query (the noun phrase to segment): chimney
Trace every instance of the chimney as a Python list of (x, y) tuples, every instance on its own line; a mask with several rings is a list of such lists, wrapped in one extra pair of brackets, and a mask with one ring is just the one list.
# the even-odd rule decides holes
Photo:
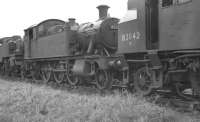
[(100, 5), (96, 8), (99, 10), (99, 19), (106, 18), (108, 15), (108, 10), (110, 7), (106, 5)]
[(70, 24), (75, 24), (75, 18), (70, 18), (68, 19)]

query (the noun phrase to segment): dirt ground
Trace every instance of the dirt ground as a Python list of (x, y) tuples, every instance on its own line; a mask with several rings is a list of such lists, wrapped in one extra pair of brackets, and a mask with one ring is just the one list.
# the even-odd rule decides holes
[(147, 102), (142, 98), (135, 97), (132, 93), (122, 94), (118, 92), (111, 94), (101, 94), (93, 90), (87, 90), (79, 88), (71, 90), (67, 89), (61, 88), (56, 89), (46, 85), (34, 84), (24, 82), (7, 80), (0, 78), (0, 122), (199, 122), (200, 120), (188, 115), (179, 113), (164, 107), (160, 107), (151, 103)]

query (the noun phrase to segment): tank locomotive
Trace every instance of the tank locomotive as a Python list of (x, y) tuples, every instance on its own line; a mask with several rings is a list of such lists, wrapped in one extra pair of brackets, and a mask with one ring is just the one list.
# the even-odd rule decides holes
[(133, 81), (132, 84), (137, 92), (144, 95), (150, 94), (153, 90), (158, 89), (168, 89), (175, 92), (181, 96), (185, 96), (183, 93), (185, 89), (192, 89), (194, 95), (200, 96), (199, 72), (200, 64), (199, 66), (200, 52), (200, 29), (199, 31), (200, 26), (198, 23), (200, 19), (200, 15), (199, 14), (200, 10), (198, 6), (200, 5), (200, 1), (196, 0), (128, 0), (128, 10), (126, 16), (121, 20), (119, 24), (118, 43), (118, 53), (122, 54), (129, 65), (129, 82)]
[(1, 74), (8, 75), (13, 75), (15, 76), (21, 72), (20, 70), (23, 60), (23, 42), (21, 37), (17, 35), (16, 36), (8, 37), (7, 37), (0, 39), (0, 64)]
[[(107, 62), (112, 59), (107, 57), (115, 53), (117, 49), (117, 31), (116, 27), (118, 23), (118, 19), (107, 16), (108, 6), (103, 5), (98, 7), (99, 11), (99, 19), (92, 23), (93, 22), (86, 23), (79, 25), (75, 22), (75, 19), (70, 18), (69, 22), (65, 22), (60, 20), (52, 19), (44, 21), (35, 26), (33, 26), (25, 30), (24, 45), (25, 52), (24, 57), (24, 62), (23, 73), (26, 77), (28, 73), (35, 81), (41, 80), (46, 83), (53, 79), (58, 83), (62, 83), (64, 81), (68, 81), (68, 83), (72, 85), (76, 85), (87, 81), (90, 83), (96, 84), (100, 89), (104, 88), (100, 81), (105, 79), (108, 84), (107, 70), (109, 69)], [(101, 76), (104, 78), (102, 80)], [(50, 32), (53, 31), (53, 33)]]

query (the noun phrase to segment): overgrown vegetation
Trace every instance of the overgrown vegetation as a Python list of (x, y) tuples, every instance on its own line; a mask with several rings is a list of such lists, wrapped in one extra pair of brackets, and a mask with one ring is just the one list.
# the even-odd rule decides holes
[(20, 82), (16, 82), (0, 80), (0, 122), (194, 122), (199, 120), (195, 119), (190, 116), (182, 115), (181, 114), (166, 108), (162, 108), (155, 105), (147, 102), (143, 98), (138, 98), (131, 94), (127, 94), (123, 95), (117, 92), (113, 94), (107, 94), (102, 95), (97, 92), (93, 92), (93, 90), (83, 90), (79, 89), (73, 90), (69, 90), (53, 89), (52, 87), (41, 85), (35, 85), (28, 83)]

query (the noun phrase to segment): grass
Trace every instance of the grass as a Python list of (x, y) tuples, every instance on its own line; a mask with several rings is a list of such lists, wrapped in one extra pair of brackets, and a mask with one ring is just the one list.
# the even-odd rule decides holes
[(0, 80), (0, 122), (198, 122), (198, 120), (188, 115), (183, 115), (170, 109), (159, 107), (153, 104), (147, 102), (142, 98), (138, 98), (131, 94), (127, 94), (123, 95), (118, 92), (111, 94), (102, 95), (92, 90), (82, 90), (84, 89), (68, 90), (54, 89), (48, 86), (41, 85), (34, 85), (29, 83), (19, 82), (11, 82)]

